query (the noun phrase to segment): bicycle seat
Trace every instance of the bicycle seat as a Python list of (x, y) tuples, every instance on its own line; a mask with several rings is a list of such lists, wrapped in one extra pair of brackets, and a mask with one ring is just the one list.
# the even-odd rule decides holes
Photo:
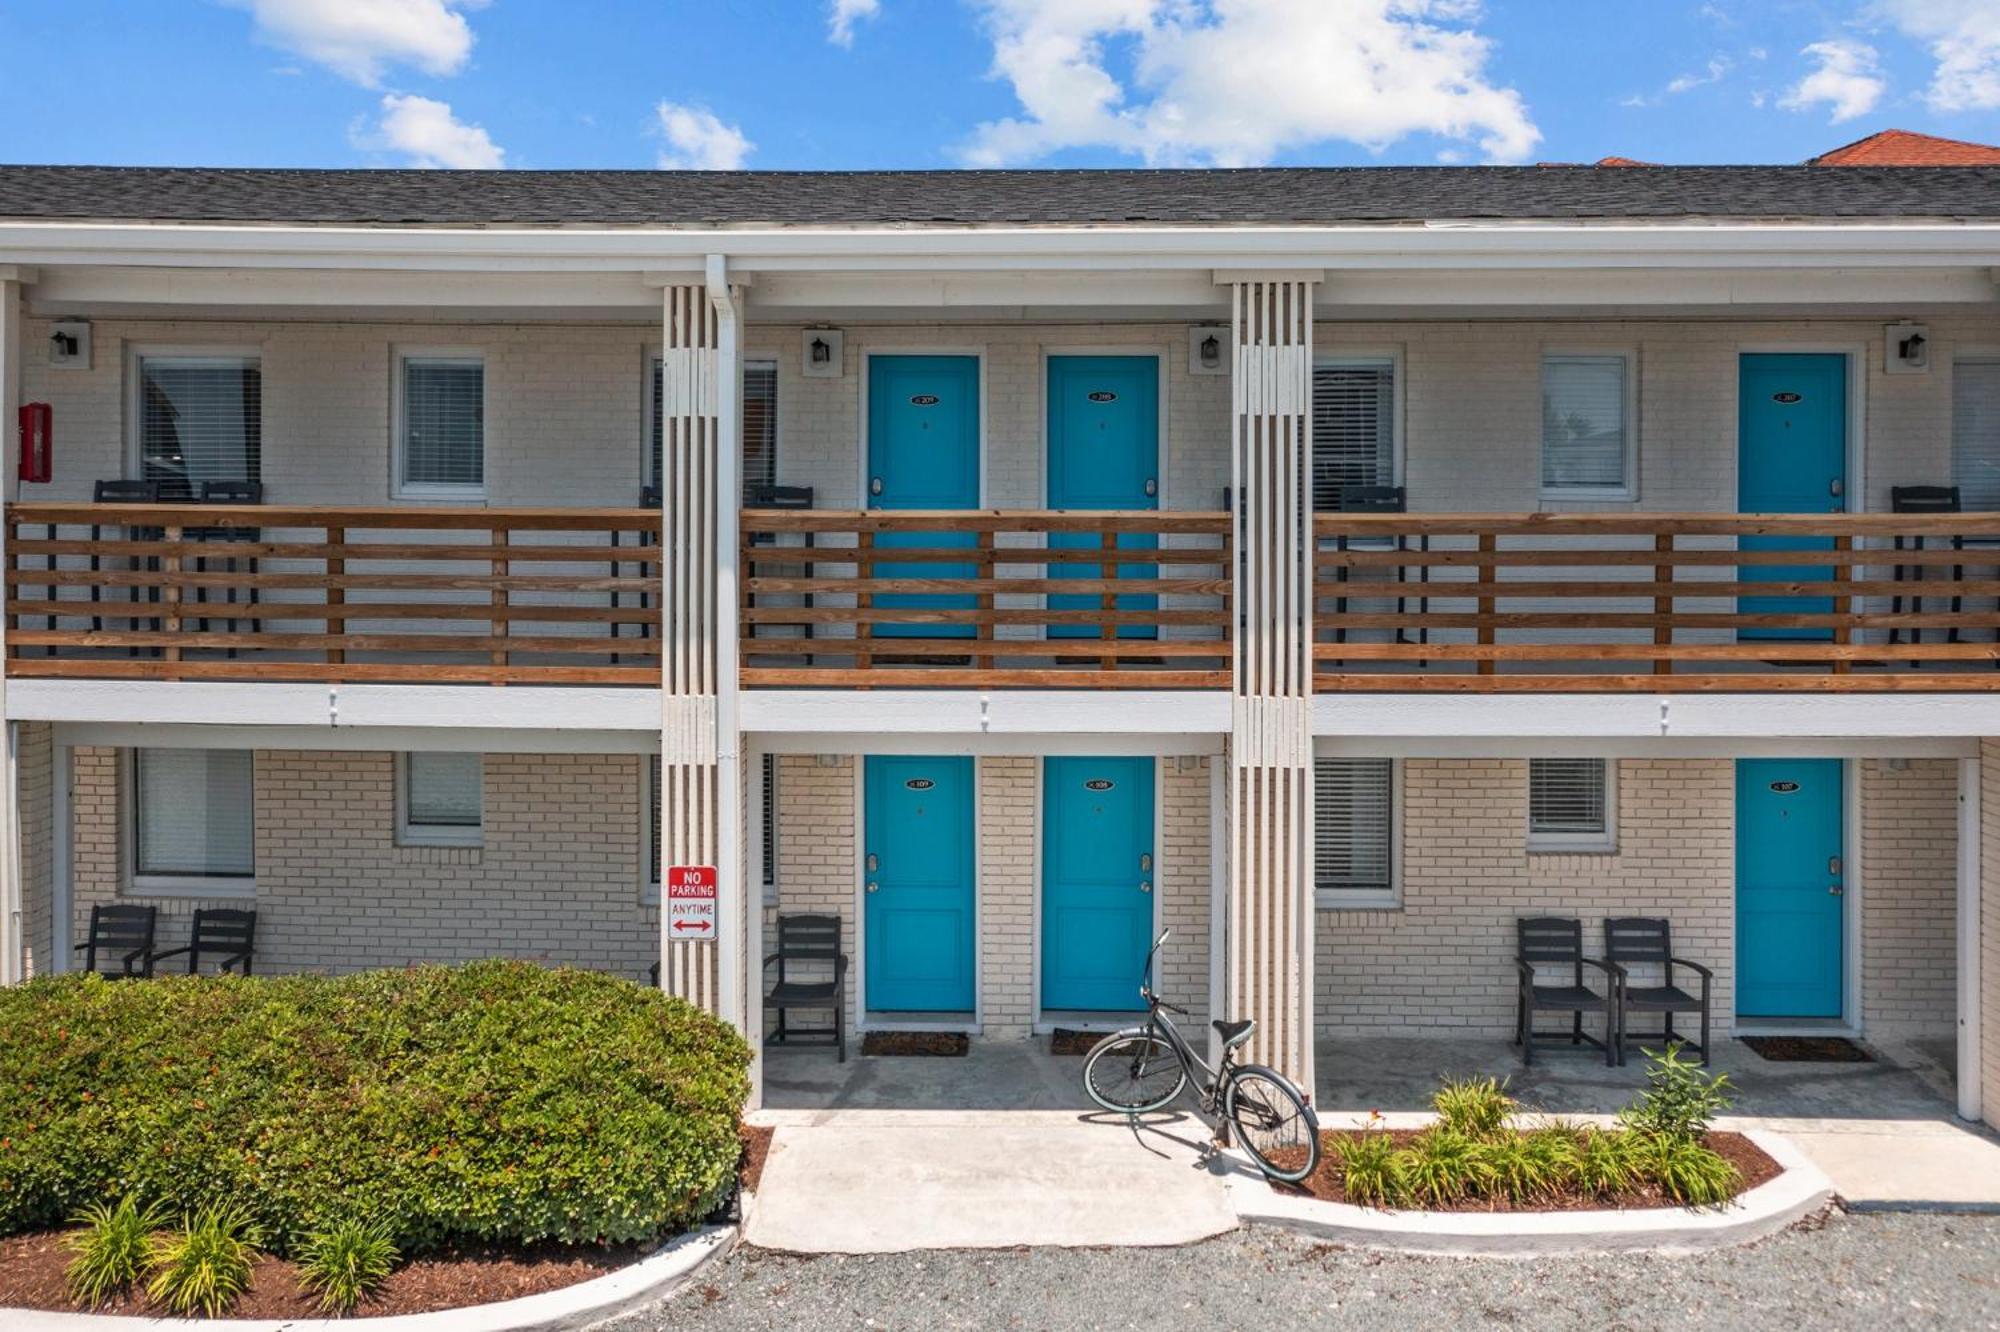
[(1247, 1019), (1234, 1022), (1217, 1019), (1212, 1022), (1212, 1026), (1227, 1048), (1236, 1046), (1248, 1039), (1255, 1026), (1255, 1019)]

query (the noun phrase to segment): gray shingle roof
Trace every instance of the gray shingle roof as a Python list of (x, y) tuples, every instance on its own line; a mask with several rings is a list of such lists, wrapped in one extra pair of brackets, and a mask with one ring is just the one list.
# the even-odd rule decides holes
[(755, 224), (803, 224), (1384, 223), (1432, 219), (1905, 218), (2000, 218), (2000, 168), (1647, 167), (1428, 167), (1151, 170), (783, 172), (304, 170), (0, 166), (0, 217), (343, 224), (577, 224), (698, 227)]

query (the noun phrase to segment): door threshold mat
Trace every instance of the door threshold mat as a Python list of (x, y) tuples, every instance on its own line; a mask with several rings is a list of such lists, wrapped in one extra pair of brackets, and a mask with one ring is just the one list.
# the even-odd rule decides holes
[(1110, 1033), (1102, 1031), (1090, 1031), (1058, 1027), (1052, 1033), (1050, 1043), (1050, 1054), (1057, 1056), (1085, 1056)]
[(1831, 1036), (1745, 1036), (1738, 1039), (1763, 1059), (1776, 1062), (1817, 1062), (1840, 1063), (1873, 1062), (1873, 1057), (1865, 1049), (1847, 1038)]
[(863, 1038), (861, 1052), (865, 1056), (934, 1057), (963, 1057), (969, 1052), (969, 1036), (964, 1032), (879, 1031), (866, 1033)]

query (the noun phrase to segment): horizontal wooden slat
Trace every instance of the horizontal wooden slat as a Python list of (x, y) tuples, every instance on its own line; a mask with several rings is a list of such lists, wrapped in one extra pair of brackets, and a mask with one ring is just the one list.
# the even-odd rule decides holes
[(1172, 578), (1104, 578), (1044, 579), (1022, 578), (803, 578), (755, 577), (744, 580), (744, 589), (751, 593), (798, 594), (951, 595), (1010, 595), (1175, 594), (1223, 597), (1229, 592), (1228, 580)]
[(229, 660), (165, 661), (121, 658), (87, 659), (17, 657), (8, 662), (8, 674), (17, 677), (101, 679), (207, 680), (259, 680), (333, 682), (405, 682), (486, 684), (619, 685), (657, 686), (661, 675), (657, 666), (533, 666), (449, 663), (307, 663), (241, 659)]
[(945, 510), (788, 510), (744, 509), (738, 524), (745, 533), (1015, 532), (1200, 534), (1223, 536), (1230, 530), (1230, 517), (1226, 512), (1154, 511)]
[(69, 503), (49, 501), (16, 501), (5, 506), (6, 518), (16, 524), (61, 524), (145, 527), (343, 528), (352, 531), (404, 529), (451, 531), (488, 530), (661, 531), (662, 513), (657, 509), (430, 506), (425, 505), (351, 506)]
[(1887, 538), (1899, 534), (2000, 540), (2000, 512), (1973, 512), (1953, 514), (1848, 514), (1554, 513), (1439, 513), (1391, 514), (1315, 514), (1313, 525), (1315, 536), (1383, 539), (1397, 535), (1625, 536), (1844, 535)]
[(1515, 661), (1652, 660), (1794, 662), (1849, 661), (1903, 661), (1913, 658), (1987, 660), (2000, 659), (2000, 643), (1853, 644), (1754, 640), (1723, 644), (1566, 643), (1559, 644), (1487, 643), (1317, 643), (1313, 651), (1317, 660), (1444, 661)]
[(1753, 693), (1770, 692), (1870, 692), (1925, 693), (1980, 692), (2000, 690), (2000, 671), (1980, 673), (1783, 674), (1773, 673), (1715, 673), (1699, 675), (1567, 674), (1498, 675), (1444, 674), (1317, 673), (1314, 686), (1319, 692), (1428, 693), (1590, 693), (1623, 692), (1664, 693), (1693, 692)]
[[(885, 657), (904, 656), (967, 657), (974, 655), (1097, 658), (1224, 657), (1230, 652), (1227, 643), (1124, 638), (1108, 639), (926, 639), (898, 637), (868, 640), (867, 650)], [(741, 652), (767, 655), (809, 655), (854, 654), (856, 640), (791, 638), (746, 638), (741, 641)]]
[(742, 683), (747, 687), (793, 687), (998, 688), (1183, 689), (1221, 689), (1229, 685), (1228, 671), (1131, 670), (1106, 672), (1088, 669), (965, 669), (920, 666), (906, 668), (876, 666), (864, 669), (840, 668), (742, 668)]
[[(226, 601), (213, 597), (205, 601), (183, 600), (180, 613), (184, 619), (280, 621), (325, 619), (328, 614), (351, 621), (406, 619), (455, 620), (491, 620), (494, 608), (487, 602), (398, 603), (350, 601), (330, 606), (325, 602)], [(17, 615), (115, 619), (153, 619), (162, 615), (161, 603), (116, 597), (93, 602), (86, 599), (18, 599), (7, 602), (6, 611)], [(658, 624), (662, 615), (658, 607), (591, 605), (544, 605), (515, 601), (508, 606), (507, 617), (511, 622)]]

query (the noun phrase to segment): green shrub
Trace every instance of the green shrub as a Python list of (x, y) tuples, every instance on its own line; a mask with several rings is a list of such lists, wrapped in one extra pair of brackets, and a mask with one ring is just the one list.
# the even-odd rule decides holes
[(1637, 1131), (1689, 1141), (1696, 1141), (1709, 1130), (1712, 1119), (1733, 1104), (1733, 1088), (1726, 1074), (1712, 1075), (1695, 1062), (1681, 1058), (1681, 1045), (1675, 1041), (1663, 1052), (1646, 1051), (1648, 1089), (1619, 1115), (1622, 1123)]
[(1639, 1156), (1645, 1173), (1672, 1199), (1688, 1207), (1717, 1206), (1729, 1200), (1741, 1184), (1740, 1174), (1734, 1165), (1696, 1139), (1664, 1135), (1648, 1135), (1643, 1138)]
[(83, 1207), (70, 1220), (80, 1228), (65, 1238), (65, 1243), (76, 1255), (65, 1272), (72, 1300), (87, 1308), (101, 1305), (136, 1282), (146, 1267), (151, 1234), (166, 1224), (165, 1215), (156, 1204), (140, 1205), (134, 1195), (127, 1194), (114, 1205), (101, 1200)]
[(1447, 1130), (1472, 1139), (1488, 1139), (1502, 1131), (1518, 1106), (1516, 1101), (1506, 1093), (1503, 1082), (1495, 1079), (1448, 1079), (1442, 1082), (1431, 1101), (1441, 1124)]
[(350, 1314), (362, 1298), (379, 1287), (392, 1271), (400, 1254), (382, 1225), (349, 1220), (308, 1236), (298, 1249), (300, 1285), (317, 1294), (322, 1310), (341, 1315)]
[(1553, 1196), (1571, 1184), (1575, 1176), (1576, 1152), (1572, 1139), (1566, 1134), (1547, 1129), (1525, 1134), (1503, 1134), (1485, 1143), (1484, 1159), (1492, 1174), (1492, 1188), (1518, 1205), (1530, 1203)]
[(1350, 1202), (1391, 1209), (1408, 1201), (1409, 1193), (1402, 1157), (1388, 1133), (1376, 1131), (1347, 1134), (1342, 1140), (1338, 1151), (1345, 1195)]
[(741, 1150), (736, 1127), (747, 1089), (748, 1047), (731, 1028), (683, 1002), (606, 974), (497, 961), (328, 977), (179, 977), (137, 982), (64, 975), (0, 991), (0, 1234), (55, 1225), (93, 1199), (138, 1194), (179, 1213), (237, 1199), (278, 1252), (353, 1215), (379, 1221), (406, 1253), (460, 1241), (624, 1242), (651, 1239), (701, 1219), (727, 1194)]
[(185, 1218), (180, 1226), (155, 1235), (149, 1256), (154, 1275), (147, 1289), (150, 1296), (170, 1313), (216, 1317), (226, 1312), (249, 1285), (259, 1235), (247, 1212), (233, 1205), (212, 1204)]
[(1418, 1203), (1431, 1206), (1446, 1206), (1468, 1196), (1483, 1196), (1491, 1188), (1495, 1178), (1483, 1143), (1442, 1127), (1431, 1127), (1420, 1134), (1399, 1155), (1409, 1194)]
[(1617, 1195), (1632, 1187), (1641, 1172), (1635, 1137), (1624, 1132), (1586, 1127), (1574, 1139), (1574, 1177), (1579, 1187), (1601, 1196)]

